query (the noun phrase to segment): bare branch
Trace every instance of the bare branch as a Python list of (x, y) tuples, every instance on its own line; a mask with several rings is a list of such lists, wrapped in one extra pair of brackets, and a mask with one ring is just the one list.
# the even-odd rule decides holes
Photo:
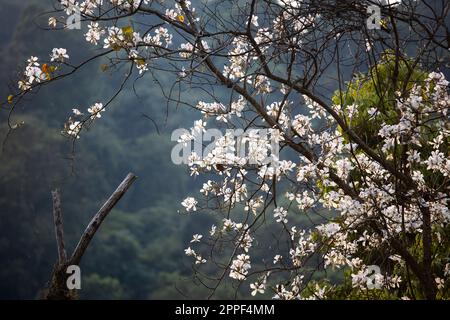
[(75, 249), (70, 261), (73, 264), (79, 264), (82, 257), (90, 242), (103, 221), (117, 203), (127, 191), (132, 184), (137, 178), (133, 173), (129, 173), (126, 177), (110, 197), (104, 204), (101, 208), (95, 215), (85, 230), (80, 240)]
[(67, 261), (67, 256), (65, 248), (64, 237), (62, 217), (61, 208), (60, 194), (58, 189), (52, 190), (53, 209), (53, 214), (55, 230), (56, 238), (58, 253), (58, 264), (62, 265)]

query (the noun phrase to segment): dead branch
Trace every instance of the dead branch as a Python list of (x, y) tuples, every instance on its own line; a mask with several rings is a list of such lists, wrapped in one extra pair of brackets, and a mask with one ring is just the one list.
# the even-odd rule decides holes
[(53, 214), (55, 229), (56, 240), (58, 253), (58, 263), (61, 265), (65, 263), (67, 259), (64, 240), (63, 225), (62, 219), (61, 208), (60, 194), (58, 189), (52, 190), (53, 209)]
[(77, 299), (77, 293), (68, 289), (66, 283), (68, 276), (66, 272), (67, 266), (72, 265), (78, 265), (81, 259), (95, 234), (103, 221), (137, 178), (138, 177), (130, 172), (100, 209), (94, 216), (86, 228), (77, 245), (70, 259), (67, 259), (64, 243), (63, 227), (59, 190), (52, 191), (53, 207), (53, 212), (57, 246), (58, 250), (58, 260), (53, 269), (50, 282), (44, 293), (44, 298), (50, 300), (58, 300)]
[(82, 257), (89, 244), (99, 227), (103, 221), (107, 216), (112, 209), (127, 191), (128, 189), (137, 177), (133, 174), (129, 173), (115, 191), (95, 215), (85, 230), (71, 258), (70, 259), (71, 264), (79, 264)]

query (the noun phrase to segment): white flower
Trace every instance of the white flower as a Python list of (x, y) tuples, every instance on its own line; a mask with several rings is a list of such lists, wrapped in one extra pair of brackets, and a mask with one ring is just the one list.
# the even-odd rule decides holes
[(286, 219), (287, 215), (287, 209), (286, 211), (283, 207), (279, 207), (274, 209), (274, 217), (276, 218), (276, 222), (281, 223), (286, 223), (289, 221)]
[(417, 182), (421, 185), (424, 185), (425, 183), (425, 181), (422, 173), (418, 170), (414, 170), (411, 175), (413, 180)]
[(77, 116), (83, 115), (82, 111), (81, 113), (79, 109), (75, 108), (73, 109), (72, 110), (73, 114), (75, 114)]
[(203, 264), (207, 262), (207, 260), (201, 257), (203, 256), (200, 255), (196, 255), (195, 259), (196, 258), (195, 264)]
[(234, 259), (230, 268), (230, 277), (241, 281), (245, 280), (248, 273), (248, 271), (251, 267), (250, 262), (250, 256), (245, 254), (239, 254), (235, 260)]
[(334, 235), (341, 230), (339, 224), (332, 222), (328, 223), (323, 225), (317, 226), (317, 229), (326, 236), (329, 237), (333, 236)]
[(438, 151), (439, 150), (435, 150), (433, 151), (432, 151), (430, 156), (425, 162), (427, 165), (427, 169), (432, 170), (439, 170), (444, 161), (444, 155), (443, 153)]
[(64, 59), (69, 59), (69, 55), (67, 54), (67, 50), (63, 48), (54, 48), (50, 57), (51, 57), (51, 61), (54, 62), (52, 61), (64, 62)]
[(27, 61), (27, 65), (24, 72), (26, 79), (18, 81), (19, 89), (20, 89), (24, 91), (30, 89), (31, 89), (31, 85), (36, 82), (39, 83), (46, 80), (47, 78), (45, 73), (41, 71), (40, 65), (38, 62), (38, 58), (34, 56), (31, 56)]
[(89, 26), (88, 24), (88, 31), (85, 35), (86, 41), (87, 41), (95, 45), (97, 45), (101, 37), (105, 32), (102, 28), (100, 28), (98, 23), (91, 22)]
[(274, 257), (273, 264), (277, 264), (278, 263), (282, 260), (282, 256), (278, 254)]
[(32, 56), (27, 60), (28, 66), (39, 66), (38, 59), (37, 57), (33, 56)]
[(197, 134), (201, 134), (202, 132), (206, 132), (205, 126), (206, 128), (206, 122), (205, 122), (202, 120), (198, 120), (194, 122), (194, 126), (191, 130), (191, 133), (194, 137)]
[(187, 212), (191, 211), (195, 211), (197, 210), (196, 206), (198, 202), (192, 197), (188, 197), (181, 203), (184, 208), (185, 206), (185, 208)]
[(346, 179), (350, 172), (353, 168), (353, 166), (350, 160), (348, 159), (340, 159), (336, 161), (335, 166), (336, 164), (337, 175), (341, 178)]
[(193, 45), (190, 43), (183, 43), (185, 44), (181, 44), (180, 50), (181, 50), (179, 54), (180, 56), (181, 57), (186, 59), (190, 57), (191, 57), (192, 53), (193, 53), (194, 49)]
[(224, 220), (223, 227), (223, 231), (230, 231), (230, 230), (234, 229), (235, 225), (236, 224), (229, 219), (224, 219), (223, 222)]
[(200, 242), (200, 240), (201, 240), (203, 236), (198, 234), (194, 234), (192, 240), (191, 239), (190, 243)]
[(408, 162), (413, 163), (421, 162), (420, 161), (420, 153), (416, 150), (410, 150), (406, 153), (408, 154), (408, 159), (407, 157)]
[(172, 39), (173, 37), (171, 33), (170, 35), (168, 29), (161, 27), (155, 30), (155, 36), (153, 39), (157, 44), (162, 45), (161, 39), (165, 42), (165, 46), (166, 48), (170, 45), (172, 44)]
[(30, 84), (25, 81), (21, 80), (19, 81), (18, 82), (18, 86), (20, 90), (25, 91), (31, 88)]
[(196, 256), (196, 254), (194, 250), (192, 250), (189, 246), (188, 248), (184, 250), (186, 255), (189, 256)]
[(390, 279), (390, 286), (393, 288), (399, 288), (400, 286), (401, 281), (402, 283), (401, 277), (397, 275), (394, 275), (396, 276), (390, 278), (389, 281)]
[(438, 289), (443, 289), (445, 285), (445, 283), (444, 279), (438, 277), (434, 279), (436, 280), (435, 281)]
[(259, 25), (258, 20), (258, 16), (254, 15), (251, 17), (251, 23), (256, 27), (260, 26)]
[(176, 20), (178, 16), (177, 10), (176, 12), (174, 9), (166, 9), (165, 14), (168, 18), (172, 20)]
[(82, 124), (80, 121), (77, 121), (69, 123), (66, 133), (71, 136), (76, 138), (79, 139), (79, 134), (82, 128)]
[(185, 146), (187, 146), (194, 138), (191, 134), (187, 133), (182, 133), (177, 141), (177, 142), (183, 144)]
[(260, 283), (257, 282), (255, 283), (250, 284), (250, 288), (252, 289), (251, 295), (254, 296), (259, 293), (262, 294), (264, 294), (266, 286), (264, 282)]
[(257, 75), (255, 78), (254, 88), (256, 89), (259, 94), (261, 94), (270, 93), (272, 89), (271, 90), (270, 82), (268, 78), (262, 75)]
[(371, 118), (372, 117), (376, 114), (378, 110), (376, 108), (372, 107), (373, 108), (369, 108), (368, 110), (368, 114)]
[(372, 49), (372, 45), (369, 39), (366, 39), (365, 42), (366, 52), (368, 52)]
[(57, 24), (57, 19), (54, 17), (50, 17), (48, 20), (48, 25), (51, 27), (55, 28)]
[(292, 126), (293, 128), (299, 136), (304, 136), (311, 131), (311, 119), (307, 116), (299, 114), (295, 116), (293, 121), (292, 122)]
[(114, 26), (108, 28), (108, 36), (103, 40), (105, 49), (110, 48), (117, 49), (123, 46), (123, 42), (125, 39), (122, 29)]
[(100, 118), (101, 118), (101, 112), (104, 112), (105, 110), (102, 103), (95, 103), (94, 105), (88, 108), (88, 111), (91, 115), (91, 119)]
[(231, 111), (235, 113), (237, 117), (241, 117), (242, 114), (241, 113), (245, 107), (246, 105), (246, 101), (243, 96), (240, 96), (238, 100), (231, 103)]

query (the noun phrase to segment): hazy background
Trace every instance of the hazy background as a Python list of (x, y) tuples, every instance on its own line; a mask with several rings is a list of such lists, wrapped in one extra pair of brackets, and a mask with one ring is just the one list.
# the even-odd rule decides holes
[[(210, 220), (207, 216), (179, 217), (180, 202), (200, 183), (190, 178), (185, 167), (173, 165), (169, 158), (171, 149), (170, 134), (174, 128), (191, 126), (196, 116), (192, 110), (170, 110), (166, 118), (166, 103), (157, 85), (148, 76), (136, 83), (138, 98), (129, 86), (108, 109), (90, 131), (83, 134), (76, 146), (75, 160), (70, 162), (71, 142), (60, 134), (63, 124), (75, 106), (83, 110), (95, 102), (103, 102), (113, 94), (122, 78), (100, 70), (100, 64), (107, 61), (98, 61), (75, 76), (42, 89), (17, 109), (12, 118), (12, 123), (25, 121), (25, 125), (9, 137), (0, 156), (0, 298), (35, 299), (48, 280), (56, 255), (50, 193), (55, 187), (61, 188), (63, 216), (68, 252), (72, 250), (89, 220), (129, 171), (140, 177), (115, 208), (97, 233), (81, 264), (82, 274), (81, 298), (114, 299), (183, 298), (177, 288), (187, 293), (190, 298), (203, 298), (202, 288), (195, 285), (191, 278), (190, 259), (184, 257), (183, 250), (193, 234), (208, 230)], [(15, 79), (30, 55), (46, 58), (54, 47), (66, 47), (75, 64), (94, 52), (84, 39), (82, 30), (68, 31), (45, 31), (38, 27), (39, 22), (44, 26), (45, 20), (36, 19), (40, 14), (52, 10), (52, 1), (32, 0), (22, 1), (0, 0), (0, 94), (4, 102), (10, 91), (9, 86), (16, 87)], [(8, 107), (0, 110), (0, 141), (6, 137)], [(159, 124), (160, 136), (153, 124), (144, 114), (152, 117)]]

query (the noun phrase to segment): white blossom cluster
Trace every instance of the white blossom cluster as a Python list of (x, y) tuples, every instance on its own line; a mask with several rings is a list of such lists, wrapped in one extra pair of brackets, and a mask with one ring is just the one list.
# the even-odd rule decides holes
[[(406, 152), (408, 169), (415, 184), (403, 192), (405, 196), (418, 201), (405, 201), (404, 205), (398, 204), (394, 177), (386, 168), (362, 152), (354, 153), (355, 144), (347, 143), (339, 130), (318, 131), (314, 123), (313, 118), (332, 120), (330, 116), (320, 110), (318, 105), (307, 99), (309, 114), (299, 114), (292, 117), (287, 113), (285, 118), (279, 116), (279, 123), (294, 131), (318, 152), (319, 156), (315, 162), (301, 156), (297, 163), (290, 163), (283, 172), (275, 170), (267, 174), (267, 168), (261, 167), (259, 177), (264, 181), (266, 177), (281, 179), (295, 170), (297, 183), (316, 185), (319, 180), (322, 188), (329, 188), (328, 192), (312, 192), (307, 190), (286, 193), (286, 198), (295, 203), (300, 211), (323, 208), (339, 212), (339, 222), (332, 221), (318, 226), (314, 229), (297, 231), (294, 225), (291, 234), (296, 246), (288, 252), (291, 265), (300, 269), (309, 256), (316, 253), (319, 245), (325, 250), (323, 256), (325, 268), (350, 268), (351, 272), (352, 286), (361, 290), (369, 287), (395, 289), (403, 282), (402, 276), (394, 274), (371, 274), (366, 264), (359, 257), (363, 251), (369, 252), (387, 244), (390, 238), (405, 232), (411, 234), (420, 234), (422, 226), (422, 211), (424, 207), (429, 209), (433, 226), (444, 226), (450, 222), (449, 200), (439, 186), (425, 182), (428, 175), (449, 177), (450, 160), (447, 148), (450, 134), (449, 117), (450, 98), (448, 94), (448, 84), (442, 73), (431, 72), (424, 83), (415, 85), (408, 97), (398, 98), (396, 105), (400, 121), (395, 124), (382, 123), (378, 133), (382, 140), (382, 151), (386, 159), (392, 159), (397, 145), (409, 146)], [(244, 203), (247, 209), (257, 214), (264, 204), (262, 196), (255, 196), (245, 184), (246, 176), (251, 174), (242, 167), (234, 177), (230, 176), (232, 171), (228, 168), (218, 174), (225, 176), (221, 182), (209, 180), (201, 189), (204, 196), (223, 196), (223, 201), (232, 201), (233, 205)], [(330, 177), (331, 172), (346, 182), (354, 172), (364, 172), (364, 180), (355, 181), (358, 194), (351, 196), (345, 193)], [(230, 277), (239, 280), (246, 280), (246, 271), (250, 266), (248, 254), (241, 254), (234, 259), (230, 269)], [(296, 279), (291, 289), (279, 284), (276, 299), (302, 298), (299, 287), (300, 280)], [(371, 220), (379, 220), (381, 216), (387, 222), (380, 233), (365, 231), (359, 235), (354, 226), (367, 224)], [(288, 212), (282, 207), (278, 207), (272, 212), (276, 222), (289, 225)], [(251, 283), (252, 294), (264, 293), (267, 285), (267, 277), (263, 282)], [(311, 298), (324, 297), (330, 288), (317, 285)], [(262, 182), (261, 192), (271, 192), (267, 182)], [(443, 287), (445, 280), (437, 277), (436, 282), (438, 287)], [(422, 199), (421, 192), (434, 195), (431, 199)], [(403, 258), (398, 255), (395, 263), (404, 264)], [(281, 254), (277, 254), (274, 263), (281, 261)], [(225, 196), (228, 191), (233, 190), (233, 197)], [(223, 228), (234, 228), (227, 221)], [(279, 105), (267, 110), (280, 110)], [(237, 161), (233, 164), (238, 168), (241, 161)], [(354, 113), (358, 112), (358, 106), (354, 106)], [(432, 228), (438, 236), (439, 229)], [(333, 106), (338, 111), (340, 106)], [(427, 140), (424, 136), (433, 138)]]
[(72, 138), (79, 139), (80, 137), (80, 133), (83, 127), (89, 119), (92, 123), (93, 120), (103, 117), (100, 114), (106, 110), (102, 103), (95, 103), (95, 104), (87, 108), (87, 110), (89, 117), (84, 120), (80, 118), (85, 114), (77, 108), (72, 109), (73, 116), (76, 118), (69, 117), (68, 121), (65, 124), (64, 129), (62, 133), (67, 135)]

